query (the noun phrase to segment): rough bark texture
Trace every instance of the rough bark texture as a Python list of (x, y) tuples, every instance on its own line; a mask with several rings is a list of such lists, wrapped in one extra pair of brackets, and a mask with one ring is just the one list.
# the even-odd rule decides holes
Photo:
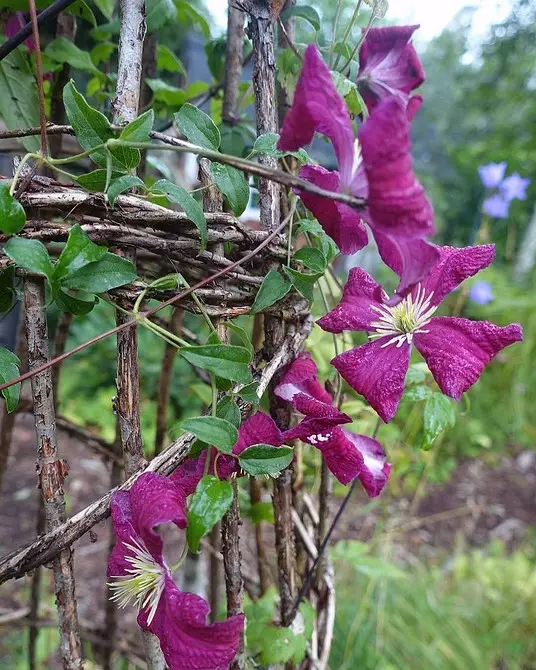
[[(64, 481), (68, 471), (68, 463), (58, 457), (51, 372), (48, 370), (32, 377), (32, 391), (37, 441), (37, 461), (38, 483), (44, 501), (45, 525), (47, 532), (61, 527), (66, 520), (64, 489)], [(82, 669), (81, 646), (76, 604), (75, 586), (72, 554), (69, 547), (59, 553), (54, 559), (53, 565), (56, 601), (58, 611), (60, 634), (60, 649), (64, 668), (68, 670), (77, 670)], [(26, 327), (28, 346), (28, 362), (30, 371), (37, 368), (49, 359), (45, 290), (44, 280), (40, 278), (32, 279), (28, 278), (25, 282), (25, 295)]]
[(222, 112), (222, 119), (225, 124), (233, 125), (238, 119), (238, 101), (239, 85), (242, 73), (245, 15), (243, 11), (229, 2), (227, 32), (225, 71), (224, 90)]
[(121, 26), (119, 42), (119, 53), (118, 74), (116, 90), (116, 95), (112, 103), (114, 123), (120, 124), (129, 123), (137, 117), (140, 97), (140, 84), (142, 76), (143, 48), (143, 43), (146, 31), (145, 11), (145, 0), (120, 0), (120, 12)]

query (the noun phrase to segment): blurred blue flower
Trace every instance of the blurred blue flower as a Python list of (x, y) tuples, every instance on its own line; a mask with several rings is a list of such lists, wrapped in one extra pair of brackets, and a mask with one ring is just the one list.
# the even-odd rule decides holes
[(485, 305), (494, 300), (494, 297), (492, 289), (491, 284), (485, 281), (477, 281), (472, 285), (470, 290), (468, 296), (471, 301), (481, 305)]
[(503, 180), (499, 187), (502, 196), (508, 201), (516, 198), (522, 200), (526, 199), (526, 190), (530, 183), (530, 179), (521, 177), (518, 173), (514, 173)]
[(508, 217), (509, 201), (505, 199), (499, 194), (495, 194), (485, 199), (482, 205), (483, 212), (487, 215), (494, 218), (501, 218), (505, 219)]
[(506, 162), (504, 161), (500, 163), (492, 163), (478, 167), (478, 171), (483, 185), (487, 188), (490, 189), (498, 187), (503, 180), (506, 169)]

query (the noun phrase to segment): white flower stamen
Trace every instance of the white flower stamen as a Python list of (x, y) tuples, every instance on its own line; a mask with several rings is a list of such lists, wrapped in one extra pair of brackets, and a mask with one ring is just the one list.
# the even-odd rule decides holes
[(158, 564), (142, 542), (132, 538), (132, 544), (124, 543), (125, 547), (132, 551), (132, 556), (125, 556), (125, 560), (133, 567), (125, 570), (133, 577), (126, 575), (112, 577), (115, 581), (108, 583), (113, 593), (110, 599), (118, 603), (118, 607), (124, 608), (133, 601), (138, 610), (148, 607), (148, 625), (153, 621), (165, 584), (165, 569), (162, 565)]
[(308, 441), (309, 439), (310, 444), (315, 445), (319, 443), (328, 442), (331, 437), (331, 433), (323, 434), (318, 434), (309, 436)]
[(394, 344), (399, 348), (406, 342), (411, 345), (415, 334), (430, 332), (423, 328), (430, 322), (430, 318), (437, 309), (437, 305), (430, 306), (433, 295), (433, 291), (427, 296), (423, 287), (418, 283), (415, 296), (410, 294), (398, 304), (394, 306), (383, 305), (379, 306), (371, 306), (371, 309), (380, 315), (379, 320), (370, 324), (374, 331), (369, 337), (372, 341), (389, 335), (390, 339), (381, 348)]

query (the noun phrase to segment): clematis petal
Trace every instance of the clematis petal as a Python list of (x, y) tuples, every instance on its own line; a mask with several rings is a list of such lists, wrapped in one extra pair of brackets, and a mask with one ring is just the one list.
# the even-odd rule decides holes
[(471, 321), (467, 319), (448, 317), (434, 317), (426, 326), (427, 333), (419, 333), (414, 336), (414, 344), (423, 357), (443, 393), (459, 401), (462, 394), (478, 380), (485, 366), (504, 348), (523, 339), (523, 331), (519, 324), (511, 324), (505, 327), (500, 327), (485, 321)]
[(350, 431), (337, 427), (330, 432), (324, 434), (312, 435), (313, 440), (303, 440), (316, 447), (321, 453), (326, 464), (331, 473), (336, 477), (338, 481), (345, 486), (361, 474), (364, 466), (364, 459), (360, 449), (359, 450), (347, 436)]
[(419, 95), (414, 95), (409, 98), (406, 110), (407, 118), (411, 122), (420, 108), (423, 102), (423, 96)]
[(359, 129), (359, 140), (361, 144), (364, 166), (369, 186), (368, 211), (376, 229), (394, 235), (408, 237), (424, 237), (434, 233), (433, 212), (423, 188), (413, 173), (410, 151), (410, 128), (405, 108), (393, 97), (380, 103)]
[(352, 420), (349, 416), (331, 405), (316, 400), (302, 394), (295, 396), (295, 408), (306, 417), (293, 427), (287, 430), (283, 433), (284, 441), (299, 439), (310, 444), (317, 446), (315, 440), (319, 435), (323, 435), (330, 432), (334, 426), (346, 423), (350, 423)]
[(342, 183), (347, 184), (351, 183), (354, 158), (354, 133), (346, 104), (336, 89), (330, 72), (315, 45), (309, 45), (305, 51), (302, 69), (297, 84), (292, 106), (285, 118), (278, 145), (279, 150), (293, 151), (311, 142), (315, 132), (325, 135), (331, 139), (337, 157)]
[(379, 101), (389, 96), (396, 96), (406, 103), (410, 92), (422, 84), (425, 79), (424, 71), (414, 47), (409, 42), (418, 25), (411, 26), (393, 26), (370, 29), (363, 43), (360, 53), (360, 65), (357, 82), (360, 91), (367, 105), (368, 109), (372, 110)]
[[(358, 212), (346, 205), (327, 198), (303, 191), (297, 191), (304, 205), (315, 216), (326, 232), (336, 243), (342, 253), (351, 255), (368, 244), (368, 236)], [(325, 189), (336, 192), (340, 192), (340, 178), (338, 173), (319, 166), (306, 165), (301, 168), (298, 176)]]
[(239, 648), (244, 627), (244, 616), (240, 614), (229, 617), (226, 621), (207, 624), (207, 617), (210, 611), (208, 603), (197, 595), (181, 592), (168, 575), (165, 588), (153, 620), (148, 624), (146, 612), (142, 609), (138, 617), (138, 624), (143, 628), (150, 631), (159, 638), (162, 651), (170, 670), (225, 670), (234, 658)]
[(275, 387), (274, 392), (277, 396), (292, 403), (295, 396), (299, 394), (304, 394), (321, 402), (330, 404), (332, 401), (332, 397), (319, 381), (317, 377), (318, 369), (309, 352), (302, 352), (295, 358), (286, 371), (280, 383)]
[(379, 254), (386, 265), (399, 275), (400, 281), (396, 291), (396, 295), (387, 304), (392, 304), (400, 301), (411, 289), (414, 285), (421, 281), (427, 276), (431, 269), (439, 260), (440, 256), (436, 246), (420, 238), (405, 238), (387, 234), (371, 225), (374, 237), (378, 247)]
[[(389, 477), (392, 465), (386, 462), (386, 455), (384, 449), (378, 441), (372, 438), (341, 428), (340, 431), (344, 436), (345, 440), (351, 444), (353, 449), (360, 454), (363, 461), (363, 465), (358, 475), (361, 482), (369, 497), (376, 497), (381, 493)], [(348, 448), (346, 452), (348, 455)]]
[(434, 293), (430, 304), (438, 305), (443, 299), (466, 279), (476, 274), (481, 270), (489, 266), (493, 260), (495, 253), (495, 248), (493, 244), (461, 248), (457, 248), (445, 246), (436, 248), (439, 254), (439, 259), (421, 285), (427, 294)]
[(185, 528), (187, 523), (185, 497), (182, 491), (167, 477), (153, 473), (143, 473), (136, 481), (129, 491), (119, 491), (113, 494), (111, 506), (113, 525), (117, 540), (108, 563), (108, 576), (119, 576), (125, 574), (125, 570), (131, 566), (125, 560), (125, 554), (130, 552), (124, 543), (131, 544), (141, 541), (157, 563), (163, 564), (162, 550), (163, 546), (162, 538), (153, 530), (156, 526), (166, 523), (174, 523), (180, 528)]
[(317, 321), (318, 325), (327, 332), (340, 333), (345, 330), (366, 331), (371, 330), (371, 323), (378, 320), (378, 314), (371, 307), (379, 307), (385, 295), (381, 286), (366, 272), (361, 268), (355, 267), (350, 270), (347, 282), (344, 288), (342, 297), (338, 306)]
[(233, 453), (238, 455), (248, 447), (257, 444), (263, 443), (275, 446), (281, 446), (283, 443), (283, 434), (270, 416), (262, 412), (257, 412), (242, 423), (239, 429), (239, 437), (237, 442), (233, 448)]
[[(188, 458), (177, 468), (170, 478), (187, 496), (193, 494), (199, 483), (205, 473), (205, 464), (208, 451), (206, 448), (198, 457)], [(236, 459), (231, 456), (220, 453), (217, 462), (217, 476), (221, 479), (226, 479), (232, 474), (238, 471), (237, 463)], [(212, 448), (211, 453), (211, 459), (207, 474), (215, 474), (216, 457), (217, 453)]]
[(349, 385), (366, 398), (373, 408), (386, 423), (390, 422), (396, 412), (403, 393), (405, 376), (409, 365), (410, 347), (405, 341), (400, 347), (389, 341), (393, 338), (386, 336), (343, 353), (333, 359), (332, 363)]

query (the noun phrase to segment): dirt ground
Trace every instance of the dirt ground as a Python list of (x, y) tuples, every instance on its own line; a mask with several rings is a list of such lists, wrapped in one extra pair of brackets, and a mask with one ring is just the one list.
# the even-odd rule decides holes
[[(496, 536), (512, 546), (519, 542), (536, 522), (536, 452), (525, 451), (504, 460), (498, 467), (492, 469), (477, 461), (460, 464), (447, 486), (428, 487), (420, 502), (398, 499), (390, 501), (385, 516), (389, 523), (382, 530), (389, 532), (399, 546), (401, 557), (412, 555), (432, 556), (449, 549), (461, 541), (471, 545), (483, 545)], [(17, 417), (11, 456), (2, 494), (0, 521), (0, 554), (8, 552), (34, 539), (38, 494), (35, 484), (35, 441), (32, 416), (25, 414)], [(92, 538), (86, 535), (76, 543), (75, 562), (78, 608), (80, 618), (84, 627), (95, 631), (103, 625), (106, 587), (105, 571), (110, 542), (111, 523), (108, 519), (98, 525)], [(103, 494), (109, 487), (109, 472), (107, 464), (77, 440), (60, 434), (59, 446), (62, 456), (68, 460), (70, 467), (67, 483), (68, 515), (75, 513)], [(368, 502), (361, 492), (347, 510), (337, 534), (338, 537), (368, 539), (373, 535), (382, 511), (365, 515), (351, 513)], [(30, 577), (3, 584), (0, 590), (0, 622), (18, 609), (23, 613), (28, 604)], [(133, 611), (122, 611), (120, 615), (121, 627), (125, 635), (135, 634), (135, 620)], [(253, 564), (252, 549), (248, 542), (243, 548), (245, 563)], [(45, 569), (44, 584), (51, 594), (51, 572)], [(2, 638), (11, 630), (12, 624), (0, 626), (0, 650)], [(53, 618), (52, 601), (49, 597), (50, 617)]]

